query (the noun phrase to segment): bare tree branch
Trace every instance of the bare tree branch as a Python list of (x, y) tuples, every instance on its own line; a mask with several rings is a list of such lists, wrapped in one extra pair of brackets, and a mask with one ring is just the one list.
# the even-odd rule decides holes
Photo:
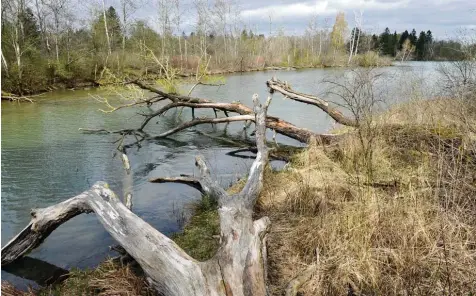
[[(178, 107), (189, 107), (193, 110), (196, 108), (206, 108), (224, 111), (226, 116), (229, 113), (237, 113), (241, 115), (253, 115), (254, 113), (252, 109), (240, 103), (220, 103), (207, 99), (169, 94), (151, 86), (138, 81), (133, 81), (134, 84), (142, 88), (160, 95), (174, 102), (153, 113), (146, 115), (146, 118), (140, 128), (143, 129), (152, 118), (163, 114), (167, 110)], [(297, 140), (306, 143), (312, 138), (316, 138), (320, 143), (329, 143), (340, 137), (335, 135), (318, 134), (306, 129), (297, 127), (288, 122), (276, 117), (268, 116), (266, 122), (266, 127), (274, 130), (279, 133)]]
[(292, 90), (290, 86), (286, 83), (274, 78), (267, 81), (267, 85), (271, 93), (276, 91), (282, 94), (286, 97), (294, 100), (300, 102), (316, 106), (325, 112), (330, 116), (337, 122), (344, 125), (351, 126), (358, 126), (357, 122), (353, 119), (349, 118), (345, 116), (339, 111), (334, 108), (332, 108), (328, 102), (321, 99), (316, 96), (309, 95)]

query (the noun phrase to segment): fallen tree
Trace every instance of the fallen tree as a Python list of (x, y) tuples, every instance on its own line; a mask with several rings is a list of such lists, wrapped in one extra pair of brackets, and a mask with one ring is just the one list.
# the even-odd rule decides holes
[(20, 102), (24, 101), (32, 103), (34, 102), (34, 99), (30, 98), (36, 96), (40, 96), (41, 94), (40, 95), (28, 96), (21, 96), (5, 92), (2, 91), (1, 96), (1, 100), (16, 102)]
[[(73, 217), (82, 213), (94, 212), (106, 230), (142, 268), (147, 276), (151, 285), (162, 295), (266, 295), (266, 232), (270, 222), (266, 216), (258, 220), (253, 220), (253, 208), (262, 187), (264, 169), (268, 159), (268, 149), (265, 143), (266, 137), (266, 114), (270, 98), (263, 107), (254, 95), (257, 155), (250, 170), (248, 179), (243, 189), (238, 194), (230, 195), (213, 180), (203, 158), (198, 156), (195, 161), (201, 172), (200, 178), (196, 180), (205, 194), (218, 200), (221, 234), (219, 250), (213, 258), (204, 262), (199, 262), (190, 257), (171, 240), (130, 211), (108, 187), (105, 182), (98, 182), (91, 189), (61, 203), (42, 209), (33, 210), (31, 223), (2, 248), (2, 266), (7, 265), (41, 244), (46, 237), (59, 226)], [(188, 185), (181, 177), (170, 182), (179, 181)], [(193, 188), (197, 185), (193, 179)]]
[[(141, 266), (153, 287), (162, 295), (266, 295), (266, 231), (270, 222), (266, 217), (253, 221), (253, 208), (262, 188), (263, 170), (269, 158), (288, 160), (290, 148), (280, 151), (268, 148), (265, 129), (269, 128), (278, 133), (305, 143), (315, 140), (324, 144), (330, 144), (341, 136), (318, 134), (267, 114), (270, 98), (263, 107), (258, 101), (257, 95), (253, 95), (254, 109), (240, 103), (223, 103), (205, 99), (167, 93), (139, 81), (132, 81), (134, 85), (154, 93), (153, 97), (114, 107), (107, 100), (103, 101), (110, 110), (102, 110), (108, 113), (121, 109), (141, 105), (149, 106), (165, 100), (171, 101), (157, 110), (142, 114), (145, 118), (139, 128), (112, 131), (101, 129), (82, 129), (83, 132), (114, 134), (121, 135), (117, 149), (121, 152), (125, 170), (129, 173), (130, 165), (126, 149), (140, 144), (144, 140), (161, 139), (196, 125), (245, 122), (244, 129), (255, 123), (256, 148), (247, 145), (228, 154), (247, 158), (241, 152), (257, 153), (243, 190), (237, 194), (229, 195), (212, 179), (204, 160), (199, 155), (195, 161), (201, 172), (200, 178), (183, 175), (176, 177), (161, 177), (148, 180), (154, 183), (181, 183), (195, 188), (204, 194), (218, 201), (221, 233), (219, 250), (213, 258), (204, 262), (198, 262), (185, 253), (178, 245), (131, 212), (132, 202), (130, 193), (126, 195), (125, 206), (108, 187), (106, 183), (98, 182), (91, 189), (61, 203), (43, 209), (31, 210), (32, 220), (23, 230), (2, 248), (2, 267), (8, 265), (40, 245), (49, 234), (62, 224), (77, 215), (94, 212), (105, 228), (119, 244), (115, 249), (125, 256), (130, 256)], [(279, 92), (294, 100), (316, 106), (328, 114), (339, 123), (356, 127), (355, 121), (346, 117), (319, 98), (294, 91), (286, 83), (273, 78), (267, 82), (270, 92)], [(150, 135), (144, 130), (151, 120), (179, 107), (192, 109), (192, 119), (157, 135)], [(287, 295), (294, 295), (299, 287), (309, 276), (310, 272), (306, 271), (289, 284)], [(196, 118), (193, 110), (197, 109), (213, 109), (215, 117), (204, 117)], [(126, 136), (134, 136), (136, 141), (125, 146), (124, 141)], [(226, 115), (218, 118), (217, 109)], [(230, 117), (230, 113), (239, 114)]]
[[(170, 103), (151, 113), (141, 114), (144, 118), (141, 126), (136, 129), (132, 129), (113, 131), (109, 131), (102, 129), (81, 129), (86, 132), (97, 132), (123, 134), (135, 134), (142, 137), (141, 141), (149, 139), (156, 139), (163, 138), (189, 127), (202, 124), (225, 123), (240, 121), (248, 122), (244, 125), (248, 128), (250, 122), (254, 121), (253, 109), (243, 104), (236, 102), (230, 103), (216, 102), (212, 100), (204, 98), (199, 98), (168, 93), (137, 80), (128, 82), (155, 94), (153, 98), (143, 100), (129, 104), (114, 107), (107, 102), (109, 110), (102, 110), (105, 112), (112, 112), (127, 107), (139, 105), (150, 105), (157, 102), (169, 99)], [(266, 122), (266, 127), (273, 130), (277, 133), (281, 134), (299, 141), (303, 143), (308, 143), (312, 138), (316, 139), (319, 143), (329, 144), (339, 138), (339, 136), (328, 134), (319, 134), (307, 129), (298, 127), (289, 122), (273, 116), (268, 116)], [(192, 108), (192, 121), (186, 122), (180, 126), (156, 136), (145, 136), (144, 130), (151, 120), (164, 114), (169, 110), (181, 107)], [(213, 109), (216, 118), (195, 118), (195, 109)], [(223, 111), (225, 117), (218, 118), (217, 110)], [(230, 113), (235, 113), (239, 116), (229, 116)], [(322, 109), (326, 112), (334, 112), (330, 109), (326, 110)]]

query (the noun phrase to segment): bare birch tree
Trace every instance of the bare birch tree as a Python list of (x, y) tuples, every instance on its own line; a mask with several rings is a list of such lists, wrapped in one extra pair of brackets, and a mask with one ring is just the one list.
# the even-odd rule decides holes
[[(102, 0), (102, 8), (103, 20), (104, 24), (105, 32), (107, 43), (108, 53), (108, 57), (110, 56), (112, 52), (111, 47), (110, 38), (109, 34), (107, 21), (106, 10), (105, 0)], [(107, 58), (106, 59), (107, 61)]]

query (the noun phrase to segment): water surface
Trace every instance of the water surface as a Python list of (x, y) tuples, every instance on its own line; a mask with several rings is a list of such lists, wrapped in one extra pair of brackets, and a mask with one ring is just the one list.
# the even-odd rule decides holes
[[(97, 110), (105, 106), (94, 99), (93, 95), (109, 97), (112, 103), (119, 104), (118, 96), (103, 90), (92, 89), (76, 91), (66, 90), (53, 92), (39, 98), (35, 104), (2, 102), (1, 220), (2, 246), (29, 222), (30, 209), (55, 204), (80, 193), (99, 180), (107, 181), (113, 190), (121, 197), (127, 190), (133, 193), (134, 212), (166, 235), (180, 230), (184, 206), (201, 197), (197, 191), (181, 184), (153, 184), (146, 182), (149, 178), (159, 176), (172, 176), (180, 174), (197, 174), (194, 164), (194, 158), (198, 153), (205, 156), (215, 177), (226, 187), (247, 172), (252, 160), (232, 157), (225, 155), (234, 148), (195, 132), (197, 130), (215, 135), (224, 136), (223, 126), (206, 125), (184, 131), (167, 139), (144, 144), (140, 150), (134, 149), (129, 151), (132, 168), (131, 176), (126, 174), (118, 157), (113, 157), (116, 145), (117, 136), (83, 134), (77, 130), (81, 127), (116, 129), (137, 127), (143, 118), (137, 114), (138, 109), (124, 109), (112, 114), (105, 114)], [(93, 267), (107, 256), (116, 254), (108, 252), (108, 247), (115, 242), (95, 218), (94, 214), (77, 216), (54, 231), (41, 246), (29, 255), (66, 269)], [(343, 79), (345, 69), (313, 69), (298, 71), (256, 72), (226, 76), (226, 85), (218, 88), (202, 86), (196, 88), (192, 95), (227, 102), (237, 101), (252, 106), (251, 96), (257, 92), (263, 101), (267, 96), (265, 82), (274, 75), (280, 79), (288, 81), (295, 89), (307, 93), (325, 95), (325, 85), (322, 81), (328, 79)], [(388, 77), (381, 85), (389, 104), (407, 100), (408, 91), (417, 80), (426, 85), (425, 90), (432, 90), (435, 63), (406, 63), (400, 66), (377, 69)], [(276, 94), (268, 113), (317, 132), (327, 132), (335, 126), (331, 119), (315, 107), (297, 103)], [(159, 133), (171, 128), (182, 120), (189, 120), (192, 116), (190, 110), (185, 109), (180, 119), (177, 112), (169, 111), (166, 116), (150, 121), (149, 133)], [(33, 283), (2, 271), (2, 278), (22, 287)], [(232, 123), (225, 132), (228, 136), (243, 137), (242, 123)], [(278, 136), (280, 142), (293, 145), (302, 145), (294, 140)], [(212, 111), (196, 110), (196, 116), (212, 115)]]

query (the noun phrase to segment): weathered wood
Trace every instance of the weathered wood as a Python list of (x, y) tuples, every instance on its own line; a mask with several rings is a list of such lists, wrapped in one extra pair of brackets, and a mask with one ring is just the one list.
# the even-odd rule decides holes
[[(216, 255), (208, 261), (199, 262), (190, 257), (171, 240), (130, 211), (108, 187), (106, 183), (98, 182), (91, 189), (63, 202), (46, 208), (33, 211), (32, 220), (28, 226), (2, 248), (2, 266), (12, 262), (37, 246), (58, 226), (78, 214), (86, 212), (94, 212), (104, 227), (119, 244), (143, 269), (151, 284), (162, 295), (236, 295), (266, 295), (265, 249), (264, 238), (270, 222), (267, 216), (253, 222), (253, 207), (263, 185), (264, 168), (268, 160), (268, 150), (266, 144), (266, 114), (270, 99), (264, 106), (260, 106), (256, 94), (254, 98), (255, 110), (257, 156), (251, 167), (248, 179), (242, 191), (234, 195), (230, 195), (211, 178), (209, 170), (203, 158), (199, 156), (195, 160), (200, 172), (199, 183), (204, 193), (218, 200), (220, 224), (221, 245)], [(183, 181), (185, 177), (175, 179)]]
[(267, 81), (267, 85), (271, 93), (276, 91), (282, 94), (286, 97), (296, 101), (316, 106), (325, 112), (330, 116), (337, 122), (341, 124), (354, 127), (358, 126), (357, 122), (353, 119), (345, 116), (341, 112), (334, 108), (326, 101), (316, 96), (311, 95), (298, 92), (292, 89), (290, 85), (286, 82), (281, 81), (273, 77), (272, 79)]
[(236, 116), (220, 118), (196, 118), (192, 120), (179, 125), (171, 130), (167, 131), (156, 136), (151, 137), (151, 139), (158, 139), (167, 137), (173, 134), (183, 130), (197, 125), (206, 124), (211, 124), (224, 123), (235, 122), (239, 121), (254, 120), (253, 116), (249, 115), (240, 115)]
[[(22, 237), (17, 236), (2, 249), (2, 266), (16, 259), (41, 243), (37, 237), (45, 238), (54, 228), (80, 213), (93, 210), (105, 228), (112, 236), (140, 265), (148, 276), (155, 287), (166, 295), (197, 295), (194, 291), (205, 292), (205, 280), (200, 270), (198, 263), (181, 250), (175, 243), (148, 224), (125, 207), (116, 196), (108, 187), (106, 183), (98, 182), (89, 190), (64, 202), (36, 211), (26, 231), (22, 231)], [(24, 242), (35, 242), (28, 245)]]
[[(79, 129), (84, 132), (93, 133), (111, 133), (125, 135), (132, 135), (142, 137), (137, 143), (149, 139), (155, 139), (167, 137), (182, 130), (199, 124), (208, 123), (226, 123), (243, 120), (247, 121), (246, 127), (254, 120), (254, 113), (252, 109), (247, 106), (237, 102), (229, 103), (215, 102), (209, 99), (178, 95), (164, 92), (154, 87), (139, 81), (133, 81), (132, 83), (143, 89), (153, 92), (161, 99), (167, 99), (172, 102), (162, 107), (157, 111), (146, 114), (141, 114), (145, 117), (140, 127), (136, 129), (129, 129), (114, 131), (110, 131), (103, 129)], [(276, 132), (304, 143), (308, 143), (312, 139), (316, 139), (318, 143), (328, 144), (340, 138), (340, 135), (324, 134), (318, 134), (307, 129), (298, 127), (286, 121), (276, 117), (268, 116), (266, 122), (266, 126)], [(164, 114), (169, 110), (180, 107), (182, 108), (187, 107), (192, 109), (192, 117), (194, 120), (187, 122), (176, 128), (154, 137), (147, 137), (143, 131), (150, 121), (156, 117)], [(194, 113), (195, 108), (202, 109), (213, 109), (216, 116), (216, 110), (223, 111), (226, 117), (231, 119), (227, 120), (223, 118), (215, 118), (216, 122), (209, 119), (203, 118), (196, 119)], [(249, 117), (229, 117), (229, 113), (236, 113), (242, 116), (251, 116)], [(114, 107), (117, 109), (123, 108), (121, 107)], [(127, 145), (128, 148), (134, 145)]]
[(42, 209), (34, 209), (31, 211), (32, 221), (16, 236), (2, 248), (1, 257), (1, 265), (3, 266), (24, 255), (41, 244), (47, 236), (61, 224), (82, 213), (89, 212), (92, 210), (84, 204), (83, 199), (87, 192), (84, 193), (53, 206)]
[[(139, 81), (133, 81), (133, 83), (143, 89), (148, 90), (170, 100), (172, 103), (169, 104), (152, 113), (145, 115), (146, 117), (138, 130), (142, 131), (149, 122), (152, 119), (163, 114), (168, 110), (179, 107), (188, 107), (193, 109), (198, 108), (202, 108), (220, 110), (224, 112), (227, 117), (229, 113), (237, 113), (241, 115), (253, 115), (253, 110), (247, 106), (237, 102), (229, 103), (214, 102), (213, 100), (166, 93), (158, 89)], [(276, 117), (268, 116), (266, 122), (266, 127), (272, 129), (276, 132), (304, 143), (308, 143), (312, 137), (321, 143), (329, 143), (336, 140), (339, 136), (327, 134), (318, 134), (304, 128), (300, 128), (286, 121)]]
[[(288, 162), (291, 158), (291, 156), (300, 151), (304, 148), (298, 147), (293, 147), (292, 149), (288, 148), (284, 147), (286, 148), (277, 148), (270, 149), (269, 154), (269, 158), (273, 160), (279, 160)], [(254, 156), (247, 155), (243, 155), (240, 153), (246, 152), (257, 153), (257, 149), (258, 148), (250, 146), (252, 147), (247, 147), (234, 150), (227, 152), (226, 155), (245, 159), (254, 158), (256, 157)]]
[(26, 101), (31, 103), (35, 102), (34, 100), (28, 97), (24, 96), (16, 96), (2, 95), (1, 98), (1, 100), (9, 101), (13, 102), (17, 102)]

